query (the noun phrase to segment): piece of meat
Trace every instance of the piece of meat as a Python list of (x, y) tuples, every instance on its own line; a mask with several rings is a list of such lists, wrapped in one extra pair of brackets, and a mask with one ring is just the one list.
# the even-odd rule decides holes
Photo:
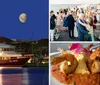
[[(55, 57), (51, 62), (52, 65), (56, 65), (60, 63), (60, 68), (61, 72), (66, 73), (64, 74), (68, 74), (74, 72), (78, 65), (78, 62), (74, 56), (75, 55), (70, 54), (66, 53), (68, 54), (64, 54), (58, 57)], [(70, 65), (67, 64), (70, 63)]]
[(95, 60), (96, 58), (100, 58), (100, 47), (98, 47), (90, 56), (91, 61), (92, 60)]
[(51, 65), (55, 65), (62, 62), (62, 61), (66, 60), (72, 62), (76, 59), (75, 58), (74, 55), (67, 53), (66, 54), (60, 55), (56, 57), (54, 57), (51, 61)]
[(95, 60), (94, 62), (93, 60), (93, 63), (91, 67), (91, 71), (94, 75), (94, 73), (99, 73), (100, 71), (100, 61), (99, 60)]
[(92, 74), (93, 73), (99, 73), (100, 71), (100, 47), (98, 47), (90, 56), (88, 60), (88, 67)]

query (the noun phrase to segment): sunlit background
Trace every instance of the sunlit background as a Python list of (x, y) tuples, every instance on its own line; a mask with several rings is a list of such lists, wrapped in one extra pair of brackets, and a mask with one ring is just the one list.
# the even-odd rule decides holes
[(100, 0), (49, 0), (50, 2), (50, 4), (95, 4), (100, 3)]

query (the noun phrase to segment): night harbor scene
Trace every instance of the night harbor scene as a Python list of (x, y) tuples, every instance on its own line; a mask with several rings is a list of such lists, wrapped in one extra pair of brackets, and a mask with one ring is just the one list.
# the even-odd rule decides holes
[[(49, 85), (49, 48), (48, 29), (48, 20), (47, 22), (48, 16), (48, 1), (46, 0), (43, 1), (39, 0), (33, 1), (35, 0), (15, 0), (17, 1), (12, 0), (6, 1), (8, 0), (2, 0), (4, 1), (0, 1), (0, 11), (1, 9), (0, 16), (0, 58), (0, 85)], [(42, 10), (41, 12), (41, 8), (43, 8)], [(41, 3), (41, 5), (38, 4)], [(39, 7), (36, 6), (40, 5), (39, 6)]]

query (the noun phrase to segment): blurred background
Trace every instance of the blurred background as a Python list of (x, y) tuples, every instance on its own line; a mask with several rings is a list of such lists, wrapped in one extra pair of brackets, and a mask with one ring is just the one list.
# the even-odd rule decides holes
[[(63, 48), (67, 50), (70, 50), (68, 48), (68, 44), (73, 44), (71, 43), (50, 43), (50, 53), (57, 52), (58, 52), (57, 48), (58, 50), (58, 47)], [(89, 46), (88, 45), (92, 43), (80, 43), (84, 46), (83, 47)], [(95, 46), (100, 46), (100, 43), (93, 43)]]

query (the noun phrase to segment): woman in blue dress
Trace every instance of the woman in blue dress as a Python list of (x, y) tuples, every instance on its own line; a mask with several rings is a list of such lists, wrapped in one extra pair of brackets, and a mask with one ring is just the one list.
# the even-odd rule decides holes
[(64, 31), (67, 31), (68, 29), (68, 22), (67, 18), (68, 14), (67, 16), (67, 10), (65, 10), (64, 13), (65, 15), (64, 16), (63, 23)]

